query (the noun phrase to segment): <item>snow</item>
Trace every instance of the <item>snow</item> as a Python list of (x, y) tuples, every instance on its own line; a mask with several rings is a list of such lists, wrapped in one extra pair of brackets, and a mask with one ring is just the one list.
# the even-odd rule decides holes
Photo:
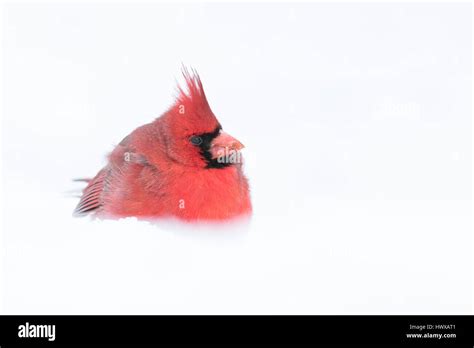
[[(222, 4), (212, 3), (204, 5), (9, 5), (5, 7), (4, 39), (3, 188), (3, 275), (1, 281), (4, 314), (470, 314), (472, 310), (471, 31), (470, 4)], [(92, 176), (103, 166), (106, 153), (133, 129), (156, 118), (170, 105), (181, 63), (194, 65), (200, 73), (211, 105), (226, 131), (244, 143), (245, 170), (251, 183), (254, 214), (250, 221), (219, 225), (185, 225), (171, 221), (153, 224), (132, 218), (115, 221), (72, 218), (81, 184), (71, 179)]]

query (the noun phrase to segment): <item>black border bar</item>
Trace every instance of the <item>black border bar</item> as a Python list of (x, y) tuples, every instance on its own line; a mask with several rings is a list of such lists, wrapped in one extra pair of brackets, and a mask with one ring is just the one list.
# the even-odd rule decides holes
[[(238, 345), (247, 344), (270, 345), (338, 345), (349, 346), (369, 344), (399, 346), (404, 345), (441, 346), (474, 347), (474, 325), (473, 316), (40, 316), (22, 316), (0, 316), (0, 348), (23, 346), (125, 345), (129, 346), (148, 345)], [(19, 337), (19, 332), (27, 327), (34, 336), (36, 327), (31, 329), (34, 325), (54, 325), (54, 342), (46, 337)], [(38, 329), (38, 334), (44, 332), (43, 336), (48, 332), (44, 326), (42, 331)]]

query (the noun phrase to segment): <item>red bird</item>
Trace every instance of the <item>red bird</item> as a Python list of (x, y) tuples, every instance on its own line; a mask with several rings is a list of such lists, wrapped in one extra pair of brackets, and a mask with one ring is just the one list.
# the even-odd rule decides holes
[(197, 73), (190, 74), (184, 67), (183, 72), (187, 87), (187, 93), (179, 87), (179, 95), (173, 106), (161, 116), (152, 122), (136, 129), (122, 140), (108, 157), (108, 164), (89, 182), (73, 215), (80, 216), (89, 214), (107, 218), (134, 217), (149, 219), (161, 217), (175, 217), (185, 220), (223, 220), (250, 214), (252, 209), (250, 199), (248, 182), (242, 171), (241, 155), (239, 151), (243, 146), (240, 142), (224, 132), (209, 105), (200, 79)]

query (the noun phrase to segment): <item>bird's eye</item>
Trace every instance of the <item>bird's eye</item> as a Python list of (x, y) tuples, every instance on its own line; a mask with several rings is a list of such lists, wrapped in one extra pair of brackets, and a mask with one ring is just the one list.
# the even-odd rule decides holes
[(199, 136), (192, 136), (191, 138), (190, 136), (190, 141), (192, 144), (197, 146), (202, 144), (203, 141), (201, 137)]

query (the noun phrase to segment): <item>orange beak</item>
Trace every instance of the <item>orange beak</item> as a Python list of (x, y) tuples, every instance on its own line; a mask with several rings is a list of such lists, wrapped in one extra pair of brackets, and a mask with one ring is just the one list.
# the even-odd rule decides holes
[(244, 145), (236, 139), (224, 132), (222, 132), (212, 141), (210, 150), (213, 159), (225, 156), (232, 151), (238, 151), (244, 148)]

